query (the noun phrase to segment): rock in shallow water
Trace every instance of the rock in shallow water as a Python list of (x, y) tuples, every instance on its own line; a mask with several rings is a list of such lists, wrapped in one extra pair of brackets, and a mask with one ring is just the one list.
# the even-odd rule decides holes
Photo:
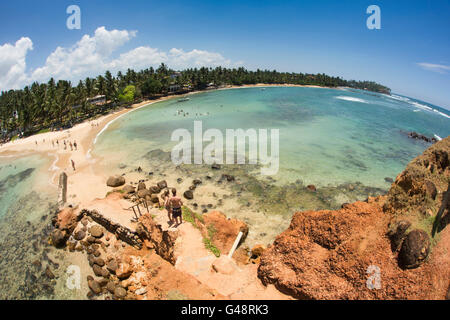
[(62, 248), (65, 246), (67, 238), (66, 237), (66, 233), (58, 229), (56, 229), (51, 233), (51, 237), (52, 243), (56, 248)]
[(192, 191), (190, 190), (188, 190), (183, 193), (185, 194), (183, 194), (186, 199), (191, 200), (192, 200), (194, 196)]

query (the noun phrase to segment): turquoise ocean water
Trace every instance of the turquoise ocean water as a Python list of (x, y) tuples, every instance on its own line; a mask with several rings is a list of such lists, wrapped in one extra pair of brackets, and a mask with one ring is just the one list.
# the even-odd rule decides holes
[(405, 132), (416, 131), (431, 137), (435, 134), (443, 138), (450, 134), (450, 119), (445, 110), (419, 101), (396, 95), (389, 96), (361, 91), (315, 88), (280, 87), (270, 87), (263, 90), (257, 87), (207, 92), (189, 96), (191, 100), (183, 102), (174, 99), (143, 108), (128, 114), (115, 121), (98, 138), (93, 153), (109, 158), (103, 164), (113, 171), (120, 162), (139, 162), (150, 150), (157, 149), (168, 151), (177, 143), (170, 141), (172, 132), (178, 128), (186, 128), (193, 134), (193, 120), (202, 120), (203, 129), (218, 128), (225, 136), (226, 129), (280, 129), (280, 170), (274, 178), (280, 183), (288, 183), (300, 179), (305, 184), (323, 186), (359, 182), (365, 185), (386, 189), (390, 186), (383, 178), (388, 177), (393, 178), (402, 171), (408, 162), (423, 151), (428, 144), (408, 138)]
[(20, 157), (0, 157), (0, 257), (0, 299), (47, 299), (53, 297), (53, 286), (55, 281), (43, 276), (43, 271), (46, 266), (51, 264), (54, 271), (57, 263), (49, 259), (48, 254), (49, 250), (47, 241), (51, 226), (51, 218), (56, 209), (55, 204), (57, 200), (57, 188), (50, 184), (51, 173), (49, 169), (54, 159), (39, 155), (27, 155)]
[[(447, 137), (450, 133), (450, 112), (424, 102), (397, 95), (388, 96), (360, 91), (311, 88), (268, 87), (264, 90), (252, 88), (213, 91), (190, 95), (190, 101), (179, 102), (177, 98), (153, 104), (124, 115), (113, 122), (99, 135), (91, 152), (93, 156), (101, 156), (100, 165), (112, 173), (122, 173), (124, 167), (140, 166), (154, 172), (156, 164), (151, 159), (170, 151), (176, 143), (171, 141), (171, 134), (175, 129), (184, 128), (192, 132), (194, 120), (202, 120), (203, 129), (216, 128), (225, 133), (225, 129), (280, 129), (280, 171), (270, 179), (258, 175), (259, 170), (248, 172), (236, 168), (236, 176), (247, 175), (237, 191), (240, 200), (252, 199), (252, 206), (247, 209), (258, 215), (270, 211), (291, 213), (295, 210), (308, 209), (334, 208), (344, 201), (366, 197), (371, 194), (386, 192), (390, 186), (385, 177), (393, 178), (404, 169), (407, 163), (426, 149), (430, 144), (408, 138), (406, 132), (413, 131), (430, 136)], [(43, 271), (47, 265), (57, 271), (58, 263), (49, 258), (47, 241), (50, 230), (51, 214), (57, 198), (56, 189), (48, 184), (53, 172), (48, 170), (54, 160), (38, 155), (16, 158), (0, 157), (0, 299), (23, 299), (58, 298), (52, 291), (56, 281), (45, 278)], [(290, 221), (289, 217), (283, 217), (278, 225), (273, 224), (273, 235), (267, 236), (268, 241), (284, 229)], [(310, 194), (304, 187), (310, 184), (317, 185), (318, 193)], [(257, 230), (257, 219), (247, 215), (252, 230)], [(262, 233), (251, 237), (265, 239)], [(201, 173), (211, 170), (201, 168)], [(261, 223), (268, 223), (265, 217)]]

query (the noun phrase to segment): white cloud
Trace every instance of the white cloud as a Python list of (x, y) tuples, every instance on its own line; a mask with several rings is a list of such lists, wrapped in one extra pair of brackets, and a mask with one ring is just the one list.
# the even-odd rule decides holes
[(136, 32), (123, 30), (123, 31), (116, 30), (108, 31), (104, 27), (100, 27), (95, 32), (94, 36), (85, 35), (72, 48), (65, 48), (59, 47), (48, 57), (44, 66), (33, 71), (31, 77), (32, 81), (46, 81), (52, 77), (56, 79), (79, 79), (84, 76), (89, 75), (94, 75), (98, 73), (103, 73), (112, 62), (111, 56), (113, 52), (135, 37)]
[(426, 70), (435, 72), (443, 74), (449, 73), (447, 72), (450, 71), (450, 66), (438, 64), (435, 64), (423, 62), (424, 63), (417, 63), (420, 67)]
[(68, 48), (58, 47), (48, 56), (44, 65), (33, 70), (26, 72), (26, 57), (28, 50), (32, 50), (32, 41), (28, 38), (21, 38), (14, 46), (7, 44), (0, 46), (0, 90), (15, 88), (21, 88), (35, 81), (46, 82), (52, 77), (57, 80), (64, 79), (76, 81), (87, 76), (95, 76), (109, 70), (114, 73), (118, 71), (124, 71), (129, 68), (137, 70), (151, 66), (156, 66), (163, 62), (175, 69), (206, 66), (210, 67), (221, 66), (227, 67), (236, 66), (242, 63), (233, 63), (218, 53), (195, 49), (189, 52), (174, 48), (166, 52), (147, 46), (138, 47), (114, 57), (114, 53), (137, 35), (137, 31), (117, 30), (108, 30), (104, 27), (98, 27), (93, 36), (85, 35), (74, 45)]
[(206, 66), (210, 67), (225, 66), (231, 66), (232, 62), (228, 59), (225, 59), (222, 55), (218, 53), (199, 50), (195, 49), (189, 52), (186, 52), (181, 49), (174, 48), (169, 51), (170, 62), (169, 60), (170, 67), (178, 68), (197, 67)]
[(124, 70), (128, 68), (133, 68), (137, 70), (148, 67), (151, 65), (155, 65), (163, 62), (167, 64), (168, 60), (167, 54), (156, 49), (148, 47), (139, 47), (132, 50), (122, 54), (120, 56), (118, 59), (113, 60), (107, 64), (107, 69), (114, 70)]
[(26, 79), (26, 56), (28, 51), (33, 49), (33, 45), (32, 40), (26, 37), (22, 37), (13, 45), (8, 43), (0, 46), (0, 89), (4, 89), (17, 88), (23, 84)]

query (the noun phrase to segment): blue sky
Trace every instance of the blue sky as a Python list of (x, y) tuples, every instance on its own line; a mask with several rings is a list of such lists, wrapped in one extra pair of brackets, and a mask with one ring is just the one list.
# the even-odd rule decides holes
[[(264, 68), (295, 72), (324, 73), (350, 79), (377, 81), (390, 87), (393, 91), (450, 109), (450, 2), (437, 0), (413, 1), (233, 1), (109, 1), (101, 0), (79, 1), (52, 0), (36, 1), (17, 0), (0, 2), (0, 89), (22, 85), (34, 80), (43, 81), (50, 76), (57, 78), (66, 76), (75, 81), (88, 75), (92, 76), (106, 68), (116, 71), (128, 65), (137, 69), (163, 61), (175, 68), (204, 65), (243, 66), (250, 69)], [(66, 7), (75, 3), (81, 7), (81, 30), (66, 29)], [(381, 9), (381, 30), (369, 30), (366, 26), (366, 7), (376, 3)], [(95, 59), (82, 58), (83, 53), (94, 53)], [(87, 35), (84, 42), (79, 41)]]

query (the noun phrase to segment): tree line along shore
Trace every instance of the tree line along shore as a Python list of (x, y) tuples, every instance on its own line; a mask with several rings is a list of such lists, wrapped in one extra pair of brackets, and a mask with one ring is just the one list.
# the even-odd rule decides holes
[(46, 83), (39, 83), (35, 82), (21, 90), (2, 91), (0, 97), (0, 113), (1, 141), (5, 142), (39, 133), (70, 128), (76, 124), (122, 107), (127, 107), (145, 100), (155, 99), (172, 94), (185, 94), (191, 92), (218, 88), (229, 85), (235, 86), (261, 84), (309, 85), (327, 87), (347, 87), (389, 94), (391, 90), (383, 85), (369, 81), (345, 80), (339, 77), (334, 77), (323, 74), (310, 74), (281, 72), (265, 70), (249, 71), (244, 68), (230, 69), (219, 67), (214, 69), (205, 67), (178, 71), (173, 70), (162, 63), (156, 70), (152, 67), (137, 72), (129, 68), (126, 73), (118, 72), (115, 78), (109, 70), (103, 75), (79, 81), (77, 85), (73, 85), (71, 81), (63, 80), (56, 81), (52, 78)]

